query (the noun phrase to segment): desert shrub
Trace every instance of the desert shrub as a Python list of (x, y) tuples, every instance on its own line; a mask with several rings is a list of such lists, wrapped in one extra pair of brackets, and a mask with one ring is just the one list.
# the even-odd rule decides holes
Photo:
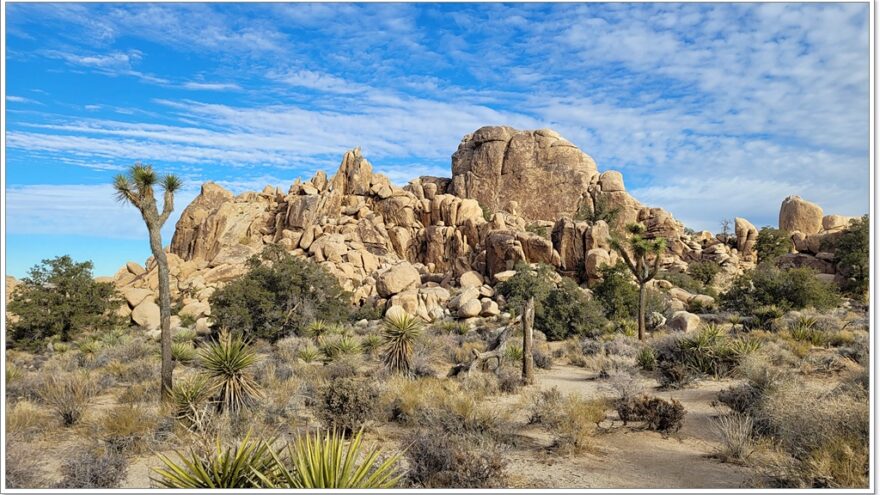
[(638, 314), (638, 288), (632, 279), (631, 273), (622, 261), (614, 265), (605, 266), (600, 269), (602, 280), (592, 288), (595, 299), (599, 301), (605, 309), (605, 316), (612, 320), (619, 320), (633, 317)]
[(662, 271), (657, 274), (656, 278), (662, 280), (668, 281), (675, 286), (693, 293), (704, 293), (706, 289), (703, 283), (689, 273), (668, 271)]
[(767, 420), (770, 433), (779, 440), (786, 450), (796, 457), (804, 458), (814, 450), (826, 444), (838, 439), (867, 441), (870, 417), (866, 398), (840, 394), (833, 391), (802, 383), (790, 382), (778, 386), (767, 392), (758, 409), (757, 415)]
[(549, 340), (561, 340), (571, 335), (581, 335), (596, 334), (606, 323), (601, 306), (595, 301), (588, 298), (572, 279), (564, 278), (557, 285), (554, 281), (557, 276), (552, 266), (540, 264), (534, 269), (524, 263), (518, 263), (516, 275), (498, 285), (497, 290), (505, 297), (508, 307), (515, 312), (519, 311), (530, 297), (535, 298), (535, 327), (543, 332)]
[(790, 252), (793, 247), (789, 232), (767, 226), (760, 229), (755, 247), (759, 261), (772, 263), (778, 258)]
[(501, 366), (496, 372), (498, 388), (501, 392), (507, 394), (517, 392), (522, 386), (521, 370), (508, 366)]
[(96, 387), (91, 377), (84, 373), (78, 373), (58, 376), (54, 375), (48, 376), (42, 386), (39, 393), (41, 400), (59, 416), (64, 426), (69, 426), (78, 422), (97, 391)]
[(868, 215), (864, 215), (860, 219), (853, 221), (837, 241), (834, 260), (838, 270), (843, 273), (846, 278), (843, 289), (851, 294), (862, 297), (867, 293), (870, 273), (869, 253), (870, 243), (870, 223)]
[(156, 418), (147, 412), (143, 408), (130, 405), (121, 405), (114, 408), (103, 417), (100, 423), (100, 433), (108, 446), (124, 452), (138, 453), (143, 451), (147, 445), (153, 430), (157, 423)]
[(653, 348), (649, 347), (642, 347), (639, 351), (636, 357), (636, 361), (639, 367), (646, 371), (653, 371), (657, 364), (657, 360)]
[(628, 372), (622, 372), (618, 371), (610, 375), (607, 383), (610, 389), (615, 393), (617, 400), (628, 401), (641, 395), (644, 391), (645, 387), (640, 381), (638, 375)]
[(682, 404), (673, 398), (670, 402), (657, 397), (642, 396), (626, 400), (618, 400), (615, 404), (619, 418), (626, 424), (630, 421), (643, 421), (648, 429), (665, 433), (675, 432), (680, 429), (686, 412)]
[(47, 428), (48, 418), (46, 414), (35, 404), (27, 400), (18, 401), (6, 410), (6, 435), (18, 437), (27, 437)]
[(772, 329), (775, 324), (785, 313), (783, 309), (775, 305), (771, 304), (756, 307), (751, 312), (753, 320), (753, 326), (763, 329)]
[(549, 341), (562, 340), (572, 335), (598, 335), (607, 322), (601, 304), (597, 301), (589, 298), (571, 278), (563, 278), (559, 285), (551, 290), (543, 301), (539, 312), (536, 306), (535, 323), (536, 328), (543, 331)]
[(742, 414), (731, 414), (716, 418), (713, 422), (713, 424), (720, 439), (720, 445), (716, 450), (715, 454), (724, 462), (743, 462), (751, 453), (753, 441), (752, 439), (753, 421), (750, 416)]
[(15, 346), (38, 347), (46, 338), (57, 336), (63, 341), (70, 341), (74, 332), (90, 329), (109, 329), (119, 322), (114, 311), (121, 302), (112, 283), (95, 282), (92, 276), (93, 263), (89, 261), (78, 263), (67, 255), (52, 259), (46, 259), (29, 270), (29, 275), (22, 279), (7, 307), (8, 312), (17, 315), (17, 319), (8, 319), (8, 337)]
[(694, 279), (701, 283), (703, 287), (710, 285), (719, 271), (720, 271), (720, 266), (714, 262), (708, 261), (699, 261), (688, 264), (688, 274)]
[(475, 438), (501, 439), (507, 435), (507, 425), (506, 418), (502, 415), (506, 412), (496, 407), (479, 401), (469, 394), (459, 392), (449, 394), (439, 397), (435, 404), (428, 404), (422, 408), (418, 422), (436, 429), (444, 431), (451, 435), (468, 436)]
[(349, 318), (350, 321), (355, 322), (362, 320), (372, 321), (379, 320), (383, 317), (383, 307), (367, 302), (366, 302), (360, 306), (359, 306), (352, 311)]
[(151, 402), (156, 400), (156, 395), (154, 392), (158, 389), (158, 385), (154, 383), (136, 383), (131, 385), (127, 385), (118, 397), (119, 403), (124, 404), (141, 404)]
[(261, 258), (253, 256), (248, 262), (248, 273), (214, 292), (210, 299), (212, 314), (218, 328), (227, 328), (272, 341), (291, 335), (304, 328), (309, 322), (320, 319), (330, 322), (339, 322), (348, 319), (350, 307), (339, 302), (348, 300), (337, 280), (318, 264), (292, 256), (279, 250), (266, 250)]
[(444, 334), (451, 334), (464, 335), (469, 332), (470, 328), (466, 323), (459, 321), (449, 320), (445, 320), (434, 324), (433, 328)]
[(409, 465), (408, 476), (410, 483), (419, 488), (495, 488), (507, 486), (505, 468), (507, 463), (497, 446), (489, 442), (483, 441), (474, 444), (472, 440), (450, 435), (443, 431), (433, 430), (424, 431), (420, 430), (412, 436), (405, 454)]
[(344, 335), (334, 334), (319, 339), (318, 347), (324, 357), (325, 361), (330, 362), (344, 357), (358, 355), (362, 353), (362, 348), (359, 341), (354, 337), (350, 335)]
[(332, 381), (323, 392), (318, 415), (328, 428), (338, 429), (347, 434), (357, 431), (372, 417), (376, 408), (378, 393), (366, 379), (343, 378)]
[(86, 448), (78, 447), (69, 448), (67, 457), (62, 461), (61, 467), (62, 479), (57, 488), (69, 489), (84, 488), (92, 489), (103, 488), (116, 488), (125, 478), (128, 467), (128, 462), (122, 453), (113, 448), (104, 448), (96, 446), (91, 446)]
[(749, 313), (762, 306), (775, 305), (784, 310), (811, 307), (822, 310), (834, 307), (840, 302), (840, 297), (835, 287), (830, 283), (817, 279), (814, 271), (808, 268), (798, 268), (782, 269), (763, 262), (759, 267), (736, 278), (730, 288), (720, 296), (722, 306), (726, 309)]
[(789, 381), (767, 392), (756, 412), (758, 416), (766, 425), (764, 433), (777, 440), (779, 444), (792, 458), (794, 466), (783, 474), (785, 486), (826, 487), (840, 487), (867, 486), (867, 476), (869, 469), (867, 453), (870, 421), (868, 398), (863, 392), (856, 394), (845, 394), (838, 390), (829, 390), (808, 384)]
[(719, 392), (718, 401), (727, 406), (736, 413), (743, 414), (751, 414), (762, 398), (762, 391), (750, 383), (746, 383), (724, 389)]
[(530, 415), (528, 421), (529, 424), (555, 424), (558, 420), (558, 412), (563, 399), (561, 392), (555, 386), (549, 389), (537, 391), (530, 396)]
[(601, 399), (586, 399), (577, 394), (570, 394), (561, 401), (558, 415), (552, 418), (547, 425), (549, 429), (555, 436), (552, 448), (571, 454), (588, 450), (592, 445), (592, 437), (599, 425), (606, 418), (606, 402)]
[(46, 478), (44, 472), (46, 461), (42, 456), (33, 455), (32, 445), (12, 439), (7, 439), (6, 446), (6, 456), (4, 460), (5, 474), (5, 488), (10, 489), (44, 489), (50, 487), (50, 483)]
[(534, 346), (532, 350), (532, 355), (535, 366), (540, 369), (546, 369), (548, 370), (552, 368), (553, 360), (552, 356), (548, 353), (543, 352), (542, 350)]
[(219, 410), (224, 411), (238, 412), (244, 408), (250, 408), (262, 394), (258, 384), (253, 378), (251, 370), (258, 360), (258, 356), (241, 334), (230, 334), (224, 331), (217, 338), (207, 343), (198, 353), (200, 363), (210, 382), (212, 392), (215, 396), (215, 402)]
[(550, 237), (550, 232), (549, 227), (545, 225), (535, 224), (530, 224), (526, 226), (526, 231), (537, 235), (541, 237), (548, 238)]

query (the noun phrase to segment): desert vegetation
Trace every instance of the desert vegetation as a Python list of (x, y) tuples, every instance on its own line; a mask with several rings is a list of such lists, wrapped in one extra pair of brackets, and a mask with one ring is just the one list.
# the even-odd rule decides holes
[[(112, 314), (113, 289), (89, 283), (88, 264), (60, 258), (35, 267), (13, 306), (21, 311), (9, 329), (6, 375), (8, 478), (11, 487), (100, 487), (141, 486), (184, 488), (255, 487), (482, 487), (539, 486), (547, 480), (521, 467), (525, 459), (552, 458), (562, 465), (587, 466), (602, 462), (624, 432), (640, 435), (648, 445), (708, 438), (716, 469), (728, 469), (741, 486), (788, 487), (865, 487), (868, 470), (868, 328), (864, 308), (803, 268), (783, 269), (764, 264), (735, 278), (721, 294), (719, 310), (702, 314), (699, 328), (682, 333), (648, 322), (644, 340), (638, 340), (639, 288), (622, 265), (611, 266), (589, 292), (545, 265), (519, 265), (514, 276), (497, 286), (508, 312), (491, 319), (426, 322), (405, 313), (355, 321), (350, 309), (325, 302), (343, 293), (334, 279), (315, 266), (274, 252), (250, 261), (250, 273), (214, 294), (216, 331), (204, 336), (183, 325), (172, 334), (176, 380), (168, 402), (153, 394), (160, 375), (160, 344), (138, 330), (124, 327)], [(522, 311), (527, 300), (534, 299), (536, 384), (522, 386)], [(659, 273), (663, 281), (689, 279), (703, 287), (710, 286), (717, 272), (703, 266), (685, 274)], [(652, 285), (650, 311), (673, 317), (663, 288)], [(73, 284), (101, 293), (103, 300), (53, 297)], [(22, 452), (51, 445), (62, 455), (56, 462), (37, 461)], [(64, 304), (65, 312), (49, 324), (37, 304)], [(715, 390), (697, 400), (690, 393)]]

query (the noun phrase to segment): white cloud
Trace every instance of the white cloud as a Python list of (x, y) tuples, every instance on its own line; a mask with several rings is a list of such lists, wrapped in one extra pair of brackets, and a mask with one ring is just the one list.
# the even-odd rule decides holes
[(196, 90), (207, 90), (214, 91), (235, 90), (239, 90), (241, 89), (239, 85), (234, 83), (209, 83), (189, 81), (182, 84), (183, 89)]
[[(65, 235), (81, 235), (125, 239), (147, 239), (147, 233), (143, 221), (134, 207), (116, 202), (113, 187), (109, 185), (44, 185), (8, 186), (6, 193), (7, 214), (6, 233), (16, 235), (42, 234)], [(169, 243), (173, 227), (185, 206), (191, 202), (198, 193), (196, 189), (188, 188), (179, 192), (175, 197), (176, 210), (163, 229), (163, 237)]]

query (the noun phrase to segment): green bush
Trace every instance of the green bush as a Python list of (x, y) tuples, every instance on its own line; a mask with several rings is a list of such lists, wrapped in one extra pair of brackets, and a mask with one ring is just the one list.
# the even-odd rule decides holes
[(726, 309), (752, 314), (759, 307), (773, 305), (785, 310), (813, 307), (820, 310), (832, 308), (840, 303), (840, 295), (832, 284), (817, 279), (813, 270), (806, 268), (781, 269), (768, 263), (761, 263), (758, 267), (738, 277), (726, 293), (722, 294), (720, 298), (722, 306)]
[(634, 283), (629, 270), (622, 261), (612, 266), (606, 266), (601, 269), (602, 280), (593, 289), (594, 297), (604, 305), (606, 317), (613, 320), (617, 320), (636, 317), (638, 313), (638, 288)]
[(119, 322), (114, 310), (122, 303), (112, 283), (95, 282), (92, 276), (93, 263), (89, 261), (78, 263), (67, 255), (51, 259), (47, 259), (30, 269), (29, 274), (16, 288), (7, 308), (9, 313), (17, 315), (18, 319), (8, 319), (8, 337), (17, 346), (38, 346), (47, 338), (58, 336), (64, 341), (69, 341), (75, 331), (103, 329), (110, 329)]
[(756, 246), (756, 250), (759, 262), (769, 262), (771, 263), (781, 256), (790, 252), (793, 247), (789, 232), (766, 226), (759, 231)]
[(521, 262), (517, 267), (517, 274), (498, 285), (499, 292), (505, 296), (509, 308), (514, 311), (519, 311), (530, 297), (535, 297), (535, 327), (546, 334), (548, 340), (561, 340), (573, 335), (595, 335), (605, 326), (606, 320), (603, 314), (603, 309), (598, 301), (589, 299), (572, 279), (563, 278), (557, 287), (553, 280), (555, 273), (551, 266), (542, 264), (535, 269)]
[(551, 290), (541, 306), (539, 313), (536, 309), (535, 326), (544, 333), (549, 341), (562, 340), (573, 335), (587, 335), (594, 336), (600, 334), (607, 321), (604, 315), (603, 308), (599, 302), (588, 298), (585, 294), (572, 279), (564, 278), (558, 287)]
[(211, 296), (210, 302), (216, 328), (226, 328), (271, 341), (297, 333), (310, 322), (319, 319), (329, 322), (341, 322), (349, 317), (352, 308), (346, 303), (348, 296), (341, 288), (337, 280), (319, 265), (275, 250), (266, 250), (262, 257), (253, 257), (248, 261), (249, 273), (218, 290)]
[[(621, 261), (614, 265), (601, 268), (602, 280), (592, 288), (595, 301), (599, 302), (604, 309), (606, 318), (614, 321), (633, 320), (638, 319), (638, 287), (635, 283), (629, 270)], [(646, 315), (656, 312), (663, 314), (668, 312), (668, 304), (663, 296), (658, 291), (648, 288), (646, 292)]]
[(555, 285), (553, 281), (555, 272), (552, 266), (544, 264), (540, 264), (534, 269), (524, 262), (520, 262), (515, 266), (516, 273), (513, 277), (497, 285), (496, 290), (505, 297), (508, 307), (514, 312), (519, 312), (529, 298), (534, 297), (536, 306), (536, 317), (541, 305)]
[(688, 267), (688, 274), (694, 279), (700, 282), (704, 286), (710, 285), (714, 278), (720, 270), (720, 266), (714, 262), (708, 261), (700, 261), (696, 262), (690, 263)]
[(847, 277), (843, 287), (848, 293), (863, 297), (867, 293), (870, 273), (869, 255), (870, 241), (869, 232), (870, 224), (868, 215), (864, 215), (861, 219), (851, 222), (850, 226), (841, 236), (837, 243), (835, 251), (835, 262), (841, 272)]

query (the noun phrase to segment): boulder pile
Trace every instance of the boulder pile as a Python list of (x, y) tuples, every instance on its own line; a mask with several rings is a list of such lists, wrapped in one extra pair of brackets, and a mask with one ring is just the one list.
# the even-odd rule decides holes
[[(420, 177), (400, 188), (374, 169), (358, 148), (346, 152), (336, 173), (331, 177), (320, 171), (304, 182), (298, 179), (285, 192), (276, 187), (235, 195), (215, 183), (205, 182), (198, 197), (183, 211), (168, 249), (172, 297), (178, 305), (180, 317), (196, 319), (198, 328), (207, 329), (210, 322), (209, 296), (219, 287), (246, 272), (245, 261), (268, 245), (278, 245), (290, 253), (322, 265), (352, 296), (352, 305), (368, 304), (413, 314), (429, 321), (448, 316), (463, 318), (492, 317), (500, 312), (494, 285), (511, 277), (517, 262), (546, 263), (582, 283), (600, 279), (601, 268), (619, 260), (610, 239), (631, 222), (643, 222), (649, 238), (665, 237), (668, 247), (660, 262), (665, 270), (684, 271), (692, 261), (716, 262), (728, 278), (755, 264), (757, 229), (745, 219), (737, 218), (735, 238), (704, 232), (690, 233), (667, 211), (642, 205), (626, 191), (622, 174), (615, 171), (599, 172), (593, 159), (552, 130), (518, 131), (509, 127), (484, 127), (465, 137), (452, 157), (452, 178)], [(159, 279), (155, 262), (150, 258), (143, 267), (131, 261), (113, 276), (129, 304), (120, 310), (141, 326), (155, 328), (158, 311), (154, 302)], [(842, 218), (818, 216), (810, 204), (796, 198), (784, 202), (779, 221), (802, 229), (796, 246), (819, 250), (815, 236), (829, 235), (842, 227)], [(809, 263), (823, 262), (817, 251)], [(689, 301), (696, 296), (680, 294), (678, 299)]]

